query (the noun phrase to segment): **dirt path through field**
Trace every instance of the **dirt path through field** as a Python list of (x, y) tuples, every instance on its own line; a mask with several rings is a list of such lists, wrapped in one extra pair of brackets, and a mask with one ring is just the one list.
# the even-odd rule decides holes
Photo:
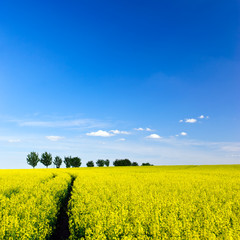
[(56, 228), (50, 240), (64, 240), (68, 239), (70, 235), (69, 226), (69, 218), (67, 213), (68, 209), (68, 203), (71, 197), (72, 187), (75, 180), (76, 179), (72, 176), (70, 187), (69, 187), (67, 196), (64, 200), (60, 209), (60, 211), (57, 219)]

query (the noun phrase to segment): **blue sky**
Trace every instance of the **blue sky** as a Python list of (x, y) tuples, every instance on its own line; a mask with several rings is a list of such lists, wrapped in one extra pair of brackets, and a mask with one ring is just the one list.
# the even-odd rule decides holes
[(140, 163), (148, 161), (156, 165), (189, 164), (225, 164), (240, 163), (239, 90), (240, 62), (240, 8), (239, 1), (204, 1), (80, 1), (1, 1), (0, 8), (0, 168), (27, 168), (26, 155), (31, 151), (43, 152), (47, 151), (60, 156), (77, 155), (82, 158), (84, 167), (87, 161), (108, 158), (111, 162), (117, 158), (127, 158)]

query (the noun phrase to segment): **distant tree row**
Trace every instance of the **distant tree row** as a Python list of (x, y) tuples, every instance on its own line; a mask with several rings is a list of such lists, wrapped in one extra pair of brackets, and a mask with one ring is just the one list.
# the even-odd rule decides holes
[[(53, 159), (51, 153), (44, 152), (41, 156), (40, 158), (37, 152), (30, 152), (32, 153), (28, 154), (26, 159), (28, 164), (35, 168), (39, 162), (43, 164), (43, 165), (47, 167), (53, 164), (59, 169), (63, 162), (67, 168), (74, 167), (80, 167), (82, 162), (81, 163), (81, 158), (68, 156), (69, 157), (64, 157), (63, 161), (61, 157), (57, 156)], [(139, 166), (137, 162), (132, 162), (128, 159), (116, 159), (113, 163), (114, 166)], [(103, 160), (104, 159), (100, 159), (96, 161), (96, 165), (99, 167), (105, 167), (103, 166), (109, 167), (110, 163), (109, 159)], [(86, 165), (88, 166), (86, 167), (94, 167), (94, 162), (92, 161), (88, 161)], [(142, 166), (153, 166), (149, 163), (142, 163)]]
[[(114, 166), (139, 166), (137, 162), (132, 162), (128, 159), (116, 159), (113, 163)], [(149, 163), (142, 163), (142, 166), (154, 166)]]
[[(96, 161), (96, 165), (99, 167), (105, 167), (103, 166), (109, 167), (110, 163), (110, 161), (108, 159), (104, 160), (102, 159), (100, 159)], [(94, 162), (92, 161), (88, 161), (86, 165), (88, 166), (86, 167), (94, 167)]]
[(153, 164), (151, 164), (147, 162), (148, 163), (142, 163), (142, 166), (153, 166)]
[[(113, 163), (114, 166), (138, 166), (140, 165), (136, 162), (132, 162), (128, 159), (116, 159)], [(109, 166), (110, 162), (107, 158), (107, 160), (102, 160), (100, 159), (96, 161), (96, 165), (99, 167)], [(86, 165), (88, 166), (86, 167), (94, 167), (94, 162), (92, 161), (88, 161)], [(153, 166), (152, 164), (148, 163), (142, 163), (142, 166)]]
[(30, 152), (32, 153), (28, 154), (26, 159), (28, 164), (35, 168), (39, 162), (46, 166), (47, 167), (53, 164), (57, 167), (55, 168), (60, 168), (60, 167), (62, 164), (64, 162), (66, 166), (66, 168), (75, 167), (80, 167), (81, 165), (81, 160), (79, 157), (75, 157), (67, 156), (69, 157), (64, 157), (64, 161), (63, 161), (61, 157), (57, 156), (53, 159), (52, 155), (51, 154), (46, 152), (41, 155), (41, 157), (39, 157), (38, 153), (34, 152)]

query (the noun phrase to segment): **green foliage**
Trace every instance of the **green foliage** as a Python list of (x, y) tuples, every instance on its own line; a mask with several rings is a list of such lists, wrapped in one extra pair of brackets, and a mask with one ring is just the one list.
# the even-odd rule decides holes
[(94, 162), (92, 161), (88, 161), (86, 165), (88, 166), (86, 167), (94, 167)]
[(34, 168), (35, 168), (40, 160), (38, 154), (39, 153), (34, 152), (30, 152), (32, 153), (28, 154), (26, 159), (28, 164), (32, 166)]
[(58, 156), (56, 156), (53, 163), (56, 167), (56, 168), (60, 168), (60, 167), (62, 163), (62, 159)]
[(105, 161), (105, 160), (99, 159), (99, 161), (98, 159), (96, 163), (98, 167), (104, 167)]
[(70, 168), (71, 166), (71, 156), (67, 156), (69, 157), (64, 157), (64, 163), (66, 166), (66, 168)]
[(113, 163), (114, 166), (131, 166), (132, 164), (130, 160), (128, 159), (116, 159)]
[(104, 163), (105, 165), (105, 166), (109, 167), (110, 162), (107, 158)]
[(147, 162), (148, 163), (142, 163), (142, 166), (153, 166), (153, 164), (151, 164)]
[(49, 153), (46, 152), (42, 154), (41, 157), (40, 162), (48, 168), (48, 166), (52, 164), (52, 155)]
[(70, 165), (73, 167), (80, 167), (81, 165), (81, 159), (78, 157), (72, 157), (74, 158), (70, 158)]
[(137, 162), (132, 162), (132, 166), (139, 166)]

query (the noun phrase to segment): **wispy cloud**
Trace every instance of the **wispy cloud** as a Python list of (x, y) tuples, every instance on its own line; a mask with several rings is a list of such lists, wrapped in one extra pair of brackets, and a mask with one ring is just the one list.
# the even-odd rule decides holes
[(126, 139), (125, 138), (122, 138), (118, 139), (118, 141), (126, 141)]
[(47, 139), (51, 141), (58, 141), (64, 138), (65, 137), (59, 136), (46, 136)]
[(19, 125), (22, 126), (39, 127), (72, 127), (83, 126), (88, 124), (92, 124), (93, 122), (92, 120), (82, 119), (77, 119), (79, 120), (75, 120), (57, 121), (28, 121), (20, 122)]
[(154, 139), (158, 139), (163, 138), (157, 134), (152, 134), (148, 136), (145, 138)]
[(22, 141), (19, 139), (9, 139), (8, 142), (11, 143), (17, 143)]
[(227, 145), (222, 146), (222, 150), (230, 152), (240, 152), (240, 144), (227, 144), (229, 145), (225, 144)]
[(69, 119), (69, 117), (61, 117), (61, 121), (57, 116), (56, 118), (52, 117), (54, 119), (48, 120), (31, 120), (18, 120), (20, 119), (14, 120), (10, 120), (10, 122), (16, 122), (19, 126), (24, 127), (30, 127), (59, 128), (87, 128), (106, 127), (110, 124), (109, 123), (93, 119), (83, 119), (85, 118), (79, 119), (81, 118), (75, 119)]
[(194, 147), (198, 148), (198, 147), (202, 148), (209, 149), (220, 152), (239, 152), (240, 154), (240, 142), (221, 142), (203, 141), (191, 139), (184, 139), (171, 137), (169, 138), (162, 138), (161, 143), (163, 143), (163, 142), (174, 147)]

